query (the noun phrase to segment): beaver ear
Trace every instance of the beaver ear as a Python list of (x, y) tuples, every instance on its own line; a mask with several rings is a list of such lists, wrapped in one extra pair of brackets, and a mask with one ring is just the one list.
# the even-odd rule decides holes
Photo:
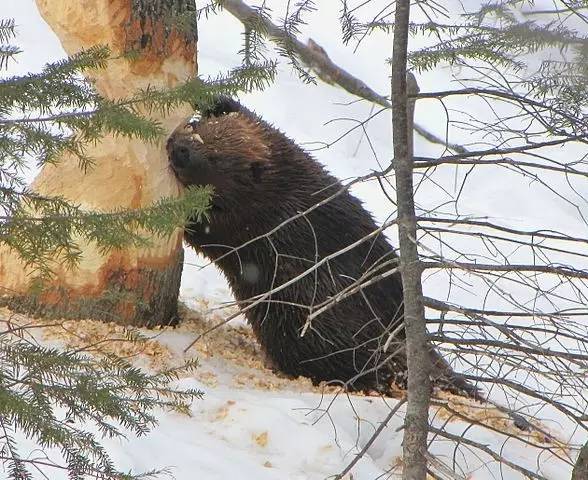
[(260, 183), (262, 179), (262, 175), (264, 170), (264, 168), (261, 162), (253, 162), (250, 167), (251, 169), (252, 176), (254, 180), (255, 183)]
[(242, 107), (239, 102), (227, 96), (222, 95), (218, 95), (211, 98), (203, 100), (203, 101), (196, 104), (196, 108), (200, 112), (201, 116), (205, 118), (213, 116), (217, 117), (231, 113), (242, 111)]

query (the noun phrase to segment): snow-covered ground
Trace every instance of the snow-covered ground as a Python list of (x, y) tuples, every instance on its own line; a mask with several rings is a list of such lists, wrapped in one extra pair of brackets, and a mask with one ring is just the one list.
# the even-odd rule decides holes
[[(194, 402), (190, 416), (160, 411), (158, 427), (147, 436), (138, 438), (130, 435), (124, 440), (103, 440), (120, 468), (141, 471), (153, 467), (169, 467), (171, 474), (180, 480), (196, 477), (211, 480), (231, 478), (254, 479), (289, 479), (302, 480), (327, 479), (342, 471), (367, 442), (391, 409), (397, 405), (398, 399), (343, 394), (321, 387), (313, 387), (307, 379), (293, 380), (277, 376), (263, 366), (256, 343), (249, 329), (243, 326), (220, 329), (208, 335), (186, 355), (182, 352), (189, 341), (211, 324), (222, 319), (217, 315), (204, 316), (192, 312), (186, 314), (180, 328), (142, 332), (153, 338), (148, 345), (129, 350), (122, 341), (113, 342), (113, 350), (123, 354), (144, 351), (134, 359), (146, 368), (177, 366), (187, 358), (198, 357), (200, 365), (196, 373), (177, 382), (180, 387), (201, 389), (206, 393), (202, 400)], [(559, 479), (567, 468), (559, 456), (565, 456), (565, 450), (536, 433), (525, 436), (536, 448), (476, 426), (449, 418), (446, 412), (432, 408), (433, 425), (457, 436), (468, 429), (468, 436), (501, 453), (508, 460), (552, 479)], [(402, 407), (345, 480), (373, 480), (381, 478), (399, 478), (401, 460), (402, 420), (405, 412)], [(463, 447), (456, 449), (454, 442), (433, 441), (431, 452), (449, 466), (454, 460), (464, 477), (471, 480), (515, 479), (520, 477), (507, 467)], [(121, 338), (120, 328), (94, 321), (70, 321), (44, 330), (44, 340), (46, 344), (79, 347), (85, 344), (95, 344), (106, 338)], [(520, 433), (504, 415), (493, 409), (456, 397), (451, 397), (455, 408), (463, 414), (510, 433)], [(206, 311), (206, 304), (193, 303), (194, 311)], [(556, 425), (545, 424), (555, 435), (562, 436)], [(48, 451), (49, 459), (59, 459), (59, 453)], [(51, 472), (50, 478), (61, 479), (67, 477)], [(548, 452), (546, 448), (554, 448), (555, 455)]]
[[(199, 349), (202, 366), (195, 378), (182, 379), (179, 385), (203, 389), (207, 395), (193, 405), (191, 417), (161, 412), (159, 427), (146, 437), (104, 442), (121, 469), (145, 470), (169, 465), (176, 479), (326, 479), (340, 472), (360, 450), (397, 400), (338, 395), (330, 405), (333, 394), (313, 390), (308, 384), (276, 378), (256, 364)], [(281, 65), (278, 81), (264, 92), (245, 95), (240, 100), (308, 149), (339, 178), (351, 178), (379, 168), (391, 159), (390, 118), (385, 112), (366, 125), (369, 141), (359, 129), (327, 148), (320, 148), (324, 141), (329, 143), (369, 115), (372, 108), (364, 103), (351, 103), (354, 99), (340, 89), (324, 85), (303, 85), (287, 65)], [(505, 225), (531, 229), (541, 226), (586, 237), (588, 232), (575, 206), (551, 194), (537, 182), (523, 181), (502, 169), (492, 168), (472, 172), (460, 199), (461, 213), (488, 217)], [(310, 36), (327, 50), (333, 60), (383, 94), (389, 91), (389, 73), (385, 59), (391, 55), (391, 38), (381, 33), (365, 39), (356, 53), (354, 46), (342, 47), (338, 27), (338, 2), (319, 2), (321, 11), (310, 16), (310, 24), (302, 29), (302, 37)], [(38, 70), (44, 63), (64, 56), (58, 41), (39, 16), (32, 0), (1, 0), (1, 17), (15, 18), (19, 26), (18, 42), (24, 51), (9, 71), (15, 74)], [(199, 26), (199, 74), (213, 76), (240, 63), (241, 25), (226, 13), (202, 21)], [(467, 434), (516, 463), (553, 480), (569, 478), (571, 467), (542, 449), (529, 446), (479, 427), (471, 427)], [(184, 302), (198, 311), (206, 310), (203, 300), (215, 306), (232, 299), (222, 275), (188, 250), (181, 293)], [(401, 456), (401, 410), (347, 478), (357, 480), (393, 479)], [(455, 443), (437, 440), (430, 449), (449, 465), (458, 462), (464, 478), (480, 480), (524, 478), (520, 474), (463, 445), (456, 450)], [(425, 284), (427, 295), (476, 307), (487, 301), (474, 284), (470, 290), (450, 290), (445, 275), (432, 275)], [(354, 186), (354, 191), (381, 222), (387, 218), (394, 208), (376, 184)], [(418, 103), (416, 121), (442, 136), (445, 132), (445, 112), (438, 102), (431, 100)], [(157, 340), (169, 348), (175, 361), (182, 358), (181, 350), (194, 338), (195, 332), (187, 328), (162, 333)], [(441, 69), (419, 76), (420, 91), (435, 91), (456, 87), (448, 71)], [(448, 198), (446, 192), (431, 183), (423, 183), (418, 200), (424, 206), (438, 205)], [(448, 167), (437, 172), (435, 180), (455, 193), (465, 173)], [(572, 433), (563, 419), (552, 413), (545, 413), (545, 424), (558, 439), (569, 440)], [(415, 154), (434, 157), (441, 150), (417, 137)], [(452, 421), (445, 428), (458, 436), (468, 425)], [(467, 105), (473, 115), (484, 115), (483, 106), (474, 101)], [(245, 347), (237, 342), (233, 347), (256, 356), (245, 335)], [(287, 0), (269, 2), (279, 17)], [(554, 177), (556, 191), (570, 188)], [(467, 143), (472, 139), (465, 134), (450, 140)], [(580, 156), (581, 152), (569, 150), (559, 154)], [(579, 202), (581, 212), (588, 214), (586, 203)], [(522, 297), (529, 294), (522, 289), (513, 292)], [(435, 424), (441, 426), (444, 420), (438, 415)], [(388, 232), (394, 242), (394, 230)]]

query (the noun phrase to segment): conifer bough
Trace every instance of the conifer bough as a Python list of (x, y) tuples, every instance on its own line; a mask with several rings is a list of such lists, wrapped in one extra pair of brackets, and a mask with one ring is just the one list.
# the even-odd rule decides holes
[[(175, 7), (164, 8), (166, 2), (148, 2), (133, 0), (36, 0), (39, 11), (58, 36), (66, 52), (70, 55), (102, 45), (109, 45), (111, 56), (107, 68), (88, 72), (97, 93), (107, 100), (132, 97), (139, 90), (174, 88), (196, 74), (196, 32), (193, 24), (184, 29), (170, 21), (170, 15), (175, 12), (190, 18), (190, 1), (167, 2)], [(151, 325), (166, 324), (175, 319), (183, 256), (180, 230), (171, 237), (154, 236), (147, 246), (137, 244), (133, 247), (106, 251), (96, 241), (80, 238), (80, 254), (74, 269), (69, 262), (55, 263), (50, 285), (33, 303), (37, 313), (73, 317), (86, 317), (116, 321), (128, 325)], [(178, 197), (179, 188), (168, 169), (164, 142), (147, 142), (142, 138), (130, 138), (112, 133), (86, 145), (84, 155), (94, 161), (93, 167), (84, 171), (80, 166), (80, 156), (66, 150), (54, 164), (45, 164), (32, 186), (32, 190), (41, 196), (57, 196), (82, 209), (103, 212), (147, 207), (165, 197)], [(5, 245), (0, 245), (0, 284), (5, 298), (11, 296), (10, 305), (32, 306), (29, 295), (32, 270), (14, 250)], [(190, 106), (184, 105), (165, 112), (144, 108), (139, 112), (157, 123), (164, 136), (190, 114)]]

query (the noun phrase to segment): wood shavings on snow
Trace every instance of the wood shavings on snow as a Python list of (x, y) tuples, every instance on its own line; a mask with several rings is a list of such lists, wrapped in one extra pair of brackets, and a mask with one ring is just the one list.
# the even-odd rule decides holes
[(86, 319), (84, 320), (63, 320), (57, 325), (45, 326), (44, 331), (44, 339), (61, 341), (68, 348), (84, 349), (90, 353), (103, 354), (114, 354), (122, 358), (129, 359), (136, 357), (147, 359), (150, 367), (158, 369), (168, 367), (173, 354), (155, 338), (148, 338), (135, 335), (135, 332), (117, 324)]
[(219, 384), (218, 377), (214, 372), (208, 371), (202, 368), (198, 368), (196, 374), (196, 378), (204, 384), (212, 388), (216, 388)]
[(264, 449), (267, 445), (269, 440), (269, 435), (267, 431), (265, 431), (259, 434), (253, 435), (253, 439), (256, 444)]
[[(284, 389), (323, 393), (328, 392), (337, 393), (341, 388), (323, 385), (314, 386), (309, 378), (299, 377), (294, 379), (283, 376), (266, 367), (263, 353), (250, 328), (243, 325), (223, 325), (208, 333), (198, 340), (191, 349), (205, 366), (207, 359), (224, 359), (240, 369), (233, 377), (233, 386), (237, 388), (253, 388), (261, 390), (275, 391)], [(222, 324), (224, 317), (217, 312), (210, 313), (209, 303), (203, 300), (198, 302), (203, 308), (199, 311), (181, 308), (182, 320), (176, 330), (195, 338), (207, 331), (214, 325)], [(224, 315), (230, 315), (234, 311), (224, 311)]]
[[(315, 387), (309, 379), (301, 377), (294, 379), (277, 374), (265, 365), (263, 353), (250, 328), (243, 325), (223, 325), (210, 332), (211, 326), (222, 324), (224, 318), (219, 312), (211, 312), (208, 302), (203, 300), (196, 305), (203, 308), (198, 311), (184, 307), (180, 309), (182, 319), (178, 327), (164, 327), (157, 330), (140, 330), (139, 340), (126, 328), (116, 324), (90, 320), (70, 320), (45, 322), (14, 314), (6, 309), (0, 310), (0, 319), (21, 325), (44, 325), (43, 334), (45, 340), (58, 341), (67, 347), (79, 349), (85, 348), (91, 353), (112, 353), (127, 359), (146, 361), (149, 367), (156, 370), (180, 365), (188, 358), (197, 357), (201, 366), (189, 375), (212, 389), (228, 381), (225, 376), (220, 380), (215, 367), (220, 360), (230, 375), (227, 387), (268, 391), (290, 391), (339, 394), (342, 389), (322, 384)], [(448, 408), (435, 407), (435, 417), (452, 422), (460, 420), (450, 409), (459, 413), (471, 421), (504, 433), (526, 439), (537, 444), (554, 443), (554, 438), (536, 431), (523, 432), (515, 427), (511, 418), (496, 408), (473, 400), (441, 391), (434, 394), (437, 399), (447, 403)], [(164, 339), (171, 335), (185, 340), (195, 338), (208, 331), (189, 351), (187, 357), (183, 355), (181, 349), (172, 349)], [(231, 405), (227, 404), (214, 414), (215, 421), (224, 420), (229, 414)], [(354, 393), (353, 396), (380, 396), (376, 393), (369, 394)], [(398, 399), (406, 393), (398, 390)], [(222, 312), (228, 316), (232, 312)]]
[[(396, 456), (393, 460), (390, 465), (390, 469), (389, 471), (391, 474), (395, 474), (395, 476), (390, 478), (399, 478), (402, 476), (404, 465), (404, 459), (400, 456)], [(427, 473), (426, 480), (436, 480), (433, 476)], [(349, 477), (344, 477), (344, 480), (353, 480), (353, 476)], [(463, 478), (455, 476), (455, 478)], [(469, 480), (468, 478), (464, 480)]]
[(47, 322), (29, 317), (23, 314), (17, 313), (10, 310), (6, 307), (0, 307), (0, 322), (3, 326), (4, 333), (13, 335), (20, 338), (34, 338), (35, 334), (39, 332), (45, 326)]
[(227, 401), (226, 403), (217, 409), (214, 413), (212, 420), (214, 422), (225, 420), (229, 415), (231, 407), (233, 406), (235, 402)]
[(453, 411), (462, 415), (473, 423), (479, 423), (480, 425), (489, 427), (506, 435), (523, 438), (536, 444), (558, 444), (562, 449), (566, 448), (564, 444), (555, 440), (555, 436), (547, 432), (547, 428), (543, 426), (540, 428), (548, 434), (536, 430), (532, 430), (528, 432), (523, 431), (515, 426), (512, 419), (505, 413), (490, 405), (479, 402), (475, 400), (452, 394), (448, 392), (440, 391), (435, 393), (435, 397), (447, 403), (447, 408), (437, 406), (435, 415), (441, 419), (449, 421), (457, 421), (461, 420)]
[[(239, 367), (247, 367), (233, 374), (233, 387), (272, 391), (291, 390), (319, 393), (341, 393), (341, 388), (322, 384), (315, 387), (309, 379), (301, 377), (295, 379), (284, 377), (265, 366), (263, 353), (250, 328), (243, 325), (222, 325), (217, 329), (206, 334), (193, 346), (199, 358), (220, 358)], [(439, 390), (435, 395), (437, 399), (447, 402), (448, 407), (473, 422), (493, 428), (505, 434), (524, 438), (537, 444), (553, 444), (553, 438), (536, 431), (524, 432), (517, 428), (507, 414), (490, 405)], [(188, 333), (195, 338), (215, 325), (221, 324), (225, 319), (218, 312), (206, 314), (211, 311), (208, 302), (201, 301), (202, 311), (182, 309), (183, 320), (178, 328), (183, 332)], [(460, 420), (446, 408), (436, 408), (437, 418), (452, 421)], [(406, 392), (393, 389), (392, 397), (401, 399)], [(381, 396), (376, 391), (370, 394), (354, 393), (353, 396)], [(224, 312), (228, 317), (234, 311)]]

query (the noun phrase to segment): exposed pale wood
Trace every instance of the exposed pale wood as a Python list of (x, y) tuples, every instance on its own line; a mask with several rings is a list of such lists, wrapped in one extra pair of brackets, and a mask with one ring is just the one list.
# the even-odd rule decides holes
[[(100, 255), (92, 245), (84, 245), (84, 255), (76, 271), (59, 270), (51, 290), (38, 299), (34, 306), (46, 314), (108, 318), (124, 324), (166, 324), (175, 318), (179, 279), (181, 272), (181, 232), (167, 240), (155, 239), (151, 249), (118, 251), (105, 256)], [(137, 21), (131, 20), (131, 0), (37, 0), (37, 5), (42, 16), (58, 36), (66, 52), (72, 54), (97, 44), (107, 44), (112, 48), (114, 58), (106, 70), (97, 71), (91, 78), (100, 94), (110, 98), (125, 97), (138, 89), (148, 87), (173, 87), (196, 73), (195, 46), (176, 33), (166, 38), (162, 27), (150, 31), (151, 40), (138, 59), (130, 60), (123, 53), (139, 47), (142, 33)], [(66, 156), (55, 166), (45, 166), (33, 184), (34, 190), (47, 195), (59, 195), (77, 204), (96, 210), (110, 210), (121, 207), (130, 208), (145, 206), (162, 197), (177, 196), (181, 190), (168, 169), (164, 144), (150, 145), (138, 140), (106, 137), (98, 144), (87, 149), (96, 162), (96, 167), (86, 173), (80, 170), (76, 159)], [(14, 253), (0, 249), (0, 286), (18, 298), (27, 293), (30, 276)], [(191, 113), (185, 106), (164, 118), (153, 115), (169, 133)]]

